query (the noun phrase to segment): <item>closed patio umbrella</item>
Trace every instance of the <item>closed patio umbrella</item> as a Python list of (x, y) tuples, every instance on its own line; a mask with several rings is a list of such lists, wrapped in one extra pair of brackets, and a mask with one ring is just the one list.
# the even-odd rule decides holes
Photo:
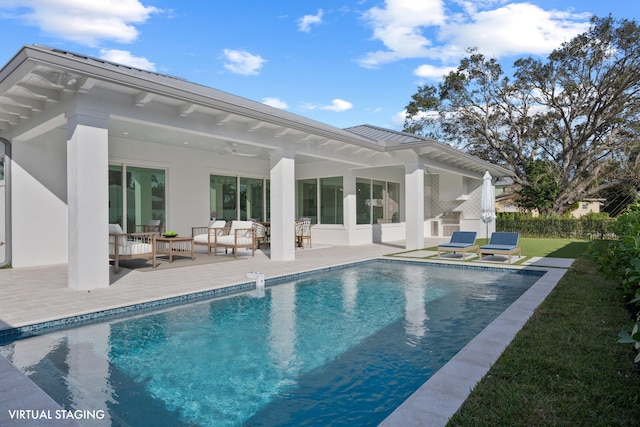
[(488, 227), (489, 223), (493, 221), (496, 217), (495, 212), (495, 198), (494, 189), (492, 183), (492, 178), (488, 171), (483, 175), (483, 183), (481, 199), (481, 219), (486, 225), (486, 236), (488, 239)]

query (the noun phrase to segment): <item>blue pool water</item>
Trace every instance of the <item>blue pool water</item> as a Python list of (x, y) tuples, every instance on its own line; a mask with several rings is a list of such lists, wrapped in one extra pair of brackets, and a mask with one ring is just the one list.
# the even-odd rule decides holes
[(148, 425), (230, 426), (331, 425), (377, 425), (541, 276), (508, 270), (452, 267), (379, 261), (316, 273), (269, 287), (263, 292), (254, 291), (32, 337), (0, 345), (0, 352), (66, 409), (105, 410), (106, 418), (89, 425), (143, 426)]

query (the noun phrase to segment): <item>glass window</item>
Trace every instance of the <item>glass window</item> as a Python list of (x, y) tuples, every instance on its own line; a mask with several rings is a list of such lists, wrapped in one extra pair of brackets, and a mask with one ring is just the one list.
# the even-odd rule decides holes
[[(231, 176), (210, 175), (210, 214), (211, 218), (223, 219), (228, 221), (233, 220), (244, 220), (255, 219), (259, 221), (263, 221), (270, 216), (270, 189), (269, 180)], [(266, 205), (266, 216), (265, 213), (265, 203)]]
[(266, 180), (266, 185), (265, 198), (266, 210), (265, 219), (268, 223), (270, 220), (271, 216), (270, 195), (270, 180)]
[(263, 179), (240, 178), (240, 220), (256, 219), (258, 221), (264, 221), (263, 214), (264, 211), (263, 206), (264, 200)]
[(237, 184), (237, 178), (235, 177), (212, 175), (210, 177), (210, 206), (211, 216), (219, 219), (232, 220), (238, 219), (237, 210), (237, 194), (236, 190)]
[(387, 185), (387, 193), (385, 207), (385, 217), (391, 221), (388, 222), (396, 223), (400, 222), (399, 214), (400, 198), (400, 183), (388, 182)]
[(124, 203), (123, 195), (123, 167), (116, 165), (110, 165), (108, 173), (109, 187), (109, 200), (108, 204), (109, 208), (109, 224), (119, 224), (124, 227), (123, 216), (123, 201)]
[[(163, 225), (165, 221), (165, 170), (115, 165), (109, 165), (108, 175), (109, 187), (109, 200), (108, 204), (109, 214), (109, 223), (118, 223), (128, 232), (142, 231), (138, 226), (146, 224), (150, 220), (160, 220)], [(124, 178), (126, 173), (126, 181)]]
[(320, 193), (321, 197), (320, 202), (320, 223), (325, 224), (343, 224), (343, 177), (333, 177), (331, 178), (320, 178)]
[(372, 183), (372, 194), (371, 198), (372, 216), (372, 223), (384, 223), (384, 197), (386, 189), (386, 182), (373, 180)]
[(400, 185), (397, 183), (357, 178), (356, 181), (356, 206), (357, 224), (386, 223), (395, 223), (399, 222), (399, 201)]
[(126, 167), (127, 180), (126, 184), (127, 192), (126, 196), (127, 212), (127, 223), (126, 225), (128, 232), (140, 231), (135, 226), (145, 224), (150, 220), (160, 220), (163, 225), (165, 221), (165, 172), (162, 170), (136, 167)]
[(317, 194), (317, 179), (308, 179), (306, 180), (301, 180), (297, 181), (297, 218), (306, 217), (311, 218), (312, 223), (317, 223), (317, 209), (318, 205)]
[(356, 178), (356, 224), (371, 224), (371, 181), (367, 179)]

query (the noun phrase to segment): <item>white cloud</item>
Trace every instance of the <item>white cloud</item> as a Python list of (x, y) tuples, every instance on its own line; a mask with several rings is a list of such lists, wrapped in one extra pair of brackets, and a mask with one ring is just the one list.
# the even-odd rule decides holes
[[(499, 8), (495, 6), (505, 4), (506, 0), (482, 0), (475, 1), (453, 0), (449, 6), (458, 5), (461, 9), (457, 13), (449, 12), (452, 8), (444, 9), (444, 0), (423, 1), (405, 0), (386, 0), (383, 8), (375, 7), (368, 10), (363, 16), (373, 30), (373, 39), (381, 41), (387, 49), (367, 53), (358, 62), (362, 67), (374, 68), (386, 63), (409, 58), (422, 58), (439, 62), (443, 64), (457, 63), (469, 47), (478, 47), (481, 52), (490, 57), (524, 54), (546, 54), (588, 28), (590, 15), (556, 10), (545, 10), (538, 6), (523, 2), (511, 2)], [(439, 72), (436, 66), (434, 69), (418, 68), (415, 73)]]
[(429, 64), (425, 64), (416, 68), (413, 72), (416, 76), (433, 80), (441, 80), (443, 76), (444, 76), (457, 69), (456, 67), (437, 67)]
[(98, 45), (103, 41), (110, 41), (122, 43), (129, 43), (135, 41), (140, 33), (134, 25), (144, 23), (152, 14), (162, 12), (158, 8), (151, 6), (145, 6), (137, 0), (101, 1), (87, 0), (3, 0), (0, 9), (11, 17), (40, 28), (45, 34), (93, 47)]
[(287, 103), (277, 98), (271, 97), (267, 97), (262, 99), (262, 103), (275, 108), (282, 109), (288, 109), (289, 107)]
[(323, 110), (327, 110), (331, 111), (338, 112), (346, 111), (352, 108), (353, 108), (353, 104), (347, 101), (340, 99), (334, 99), (330, 105), (327, 105), (319, 107), (319, 108)]
[(330, 105), (319, 105), (311, 103), (306, 102), (301, 105), (301, 109), (309, 111), (318, 109), (337, 112), (341, 112), (346, 111), (353, 108), (353, 104), (347, 101), (337, 98), (332, 101)]
[(113, 49), (100, 49), (100, 58), (113, 62), (149, 71), (156, 71), (156, 65), (143, 57), (138, 57), (134, 56), (128, 51)]
[(587, 30), (589, 23), (590, 14), (574, 14), (553, 10), (549, 11), (528, 3), (512, 3), (498, 9), (476, 12), (463, 22), (453, 22), (441, 28), (440, 36), (454, 52), (463, 51), (468, 47), (474, 46), (487, 55), (497, 57), (524, 53), (533, 54), (545, 54), (560, 46), (564, 42)]
[(443, 0), (426, 1), (404, 0), (386, 0), (384, 8), (373, 7), (364, 14), (364, 18), (373, 29), (373, 38), (379, 40), (386, 46), (387, 50), (367, 53), (359, 62), (363, 67), (372, 68), (384, 63), (406, 58), (421, 57), (425, 56), (432, 41), (423, 35), (421, 28), (440, 25), (444, 23), (445, 18)]
[(299, 19), (299, 31), (306, 32), (310, 32), (311, 26), (314, 25), (319, 25), (322, 21), (322, 17), (324, 13), (323, 9), (319, 9), (316, 15), (306, 15)]
[(404, 124), (406, 116), (406, 109), (405, 109), (393, 115), (391, 119), (392, 124), (397, 128), (401, 129), (404, 128)]
[(225, 62), (224, 67), (228, 70), (236, 74), (245, 75), (257, 75), (266, 61), (265, 59), (258, 55), (254, 55), (244, 50), (240, 50), (224, 49), (223, 53), (227, 62)]
[[(407, 110), (405, 109), (398, 112), (392, 116), (391, 120), (392, 124), (398, 128), (403, 129), (406, 118)], [(422, 111), (412, 117), (413, 120), (418, 120), (430, 117), (432, 118), (437, 117), (438, 113), (433, 111), (426, 112)]]

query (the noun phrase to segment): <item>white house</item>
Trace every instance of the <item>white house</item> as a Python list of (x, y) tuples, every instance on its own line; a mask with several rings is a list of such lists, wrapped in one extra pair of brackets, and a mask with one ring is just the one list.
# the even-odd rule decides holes
[(1, 190), (5, 193), (0, 225), (1, 261), (16, 267), (68, 263), (69, 286), (80, 290), (109, 286), (108, 223), (118, 222), (128, 230), (153, 218), (162, 220), (166, 228), (188, 235), (192, 226), (207, 225), (212, 211), (224, 219), (270, 218), (272, 260), (295, 260), (293, 225), (296, 217), (312, 217), (314, 244), (357, 245), (380, 241), (405, 240), (407, 249), (422, 248), (424, 236), (445, 235), (456, 229), (481, 230), (479, 207), (483, 173), (488, 170), (493, 177), (511, 176), (511, 172), (433, 140), (366, 125), (340, 129), (246, 99), (180, 79), (48, 47), (26, 45), (0, 70), (0, 149), (4, 150)]

